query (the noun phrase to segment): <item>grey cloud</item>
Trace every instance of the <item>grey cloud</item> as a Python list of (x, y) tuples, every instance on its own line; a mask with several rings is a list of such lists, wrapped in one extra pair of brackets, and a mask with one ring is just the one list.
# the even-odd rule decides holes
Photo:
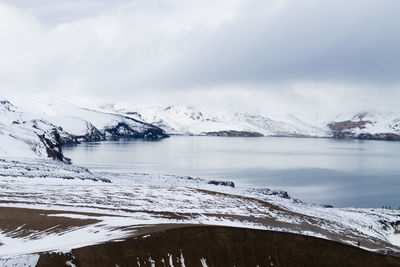
[[(400, 40), (400, 18), (398, 14), (400, 2), (396, 1), (286, 1), (290, 3), (285, 9), (269, 15), (252, 17), (251, 13), (245, 14), (239, 19), (211, 34), (203, 33), (187, 45), (176, 64), (165, 76), (165, 81), (173, 80), (177, 86), (187, 87), (191, 84), (203, 84), (207, 86), (222, 84), (275, 83), (297, 81), (329, 81), (364, 84), (397, 84), (400, 80), (400, 53), (398, 47)], [(259, 8), (264, 8), (261, 2)]]
[(128, 0), (115, 0), (111, 1), (105, 0), (60, 0), (56, 1), (50, 0), (3, 0), (2, 2), (28, 11), (36, 16), (42, 21), (49, 24), (66, 23), (79, 19), (92, 16), (98, 14), (109, 12), (113, 7), (123, 3), (128, 2)]
[(323, 1), (311, 0), (297, 1), (293, 0), (247, 1), (236, 0), (190, 1), (169, 0), (127, 1), (85, 0), (79, 1), (23, 0), (9, 1), (0, 1), (0, 92), (3, 96), (10, 91), (17, 93), (29, 91), (35, 94), (70, 96), (94, 102), (156, 103), (163, 101), (174, 101), (199, 102), (230, 105), (269, 106), (273, 109), (284, 106), (301, 110), (313, 103), (320, 109), (342, 109), (347, 106), (359, 109), (375, 106), (394, 110), (399, 108), (396, 100), (400, 97), (400, 54), (397, 47), (400, 42), (400, 19), (397, 13), (400, 8), (400, 2), (393, 0), (380, 1), (376, 0)]

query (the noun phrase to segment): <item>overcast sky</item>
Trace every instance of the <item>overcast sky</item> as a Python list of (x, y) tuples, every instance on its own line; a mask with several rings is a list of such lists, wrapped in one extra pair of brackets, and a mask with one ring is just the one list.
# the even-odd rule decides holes
[(247, 110), (294, 112), (330, 112), (376, 110), (400, 112), (400, 0), (301, 0), (213, 0), (189, 1), (167, 0), (76, 0), (0, 0), (0, 95), (39, 94), (70, 98), (93, 105), (113, 102), (128, 106), (184, 102), (205, 106)]

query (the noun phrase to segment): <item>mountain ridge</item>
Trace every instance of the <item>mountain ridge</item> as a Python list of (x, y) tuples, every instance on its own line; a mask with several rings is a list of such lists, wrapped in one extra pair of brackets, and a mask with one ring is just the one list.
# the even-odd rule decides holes
[(318, 118), (314, 118), (305, 116), (301, 117), (293, 114), (283, 114), (276, 116), (268, 116), (239, 112), (211, 113), (207, 111), (201, 110), (192, 105), (182, 104), (139, 108), (128, 110), (124, 109), (114, 110), (114, 112), (121, 113), (130, 117), (142, 120), (162, 128), (166, 132), (170, 134), (188, 135), (241, 136), (237, 133), (242, 132), (244, 136), (275, 136), (298, 137), (325, 137), (382, 140), (400, 140), (400, 116), (391, 112), (361, 112), (354, 114), (340, 114), (332, 117)]

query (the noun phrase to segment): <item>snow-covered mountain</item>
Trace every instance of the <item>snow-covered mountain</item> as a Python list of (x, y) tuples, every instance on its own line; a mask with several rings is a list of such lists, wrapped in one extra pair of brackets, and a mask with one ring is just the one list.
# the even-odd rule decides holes
[(235, 112), (215, 113), (205, 111), (190, 105), (177, 104), (163, 107), (148, 107), (129, 110), (124, 109), (116, 111), (132, 118), (139, 119), (158, 126), (170, 134), (210, 135), (255, 136), (273, 136), (342, 137), (368, 139), (398, 140), (400, 133), (400, 115), (393, 113), (370, 113), (366, 112), (355, 114), (342, 114), (332, 117), (312, 116), (299, 116), (291, 114), (274, 114), (270, 116)]
[(327, 129), (322, 128), (318, 125), (313, 125), (300, 119), (293, 115), (280, 115), (278, 119), (259, 115), (235, 112), (217, 113), (211, 113), (206, 111), (202, 111), (194, 106), (178, 104), (164, 107), (156, 107), (140, 108), (123, 112), (128, 116), (145, 121), (152, 124), (156, 125), (171, 134), (214, 135), (219, 132), (242, 132), (247, 133), (251, 132), (266, 136), (328, 136), (329, 134)]
[(33, 102), (17, 107), (7, 100), (3, 99), (0, 102), (0, 156), (15, 157), (49, 157), (63, 161), (70, 162), (62, 155), (61, 145), (67, 143), (76, 143), (82, 141), (99, 141), (104, 140), (109, 137), (131, 137), (160, 138), (169, 136), (162, 129), (147, 123), (125, 116), (118, 114), (113, 114), (79, 107), (72, 104), (64, 103), (53, 103), (44, 105)]

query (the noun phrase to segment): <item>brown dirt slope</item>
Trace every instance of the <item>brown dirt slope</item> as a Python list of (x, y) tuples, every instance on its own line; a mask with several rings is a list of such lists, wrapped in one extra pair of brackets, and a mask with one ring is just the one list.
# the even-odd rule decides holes
[(65, 212), (45, 210), (40, 210), (20, 208), (4, 207), (0, 207), (0, 231), (7, 234), (13, 233), (12, 237), (24, 237), (31, 236), (35, 234), (41, 234), (44, 230), (48, 233), (53, 233), (64, 232), (69, 229), (76, 227), (80, 227), (98, 222), (97, 220), (91, 219), (78, 219), (62, 217), (50, 217), (46, 215), (61, 213), (65, 213)]
[(238, 228), (210, 226), (191, 226), (161, 231), (154, 233), (149, 236), (135, 237), (119, 242), (109, 242), (102, 244), (75, 249), (69, 255), (51, 254), (42, 254), (37, 266), (66, 266), (65, 262), (70, 260), (78, 266), (151, 266), (152, 262), (157, 266), (169, 266), (170, 254), (174, 266), (182, 266), (181, 258), (183, 254), (185, 266), (202, 266), (201, 259), (205, 260), (208, 266), (336, 266), (400, 266), (400, 257), (387, 256), (366, 251), (358, 248), (327, 240), (294, 234), (278, 232)]
[(341, 122), (332, 122), (328, 124), (328, 126), (331, 130), (338, 131), (348, 130), (350, 129), (357, 128), (364, 129), (366, 124), (370, 122), (366, 121), (343, 121)]

